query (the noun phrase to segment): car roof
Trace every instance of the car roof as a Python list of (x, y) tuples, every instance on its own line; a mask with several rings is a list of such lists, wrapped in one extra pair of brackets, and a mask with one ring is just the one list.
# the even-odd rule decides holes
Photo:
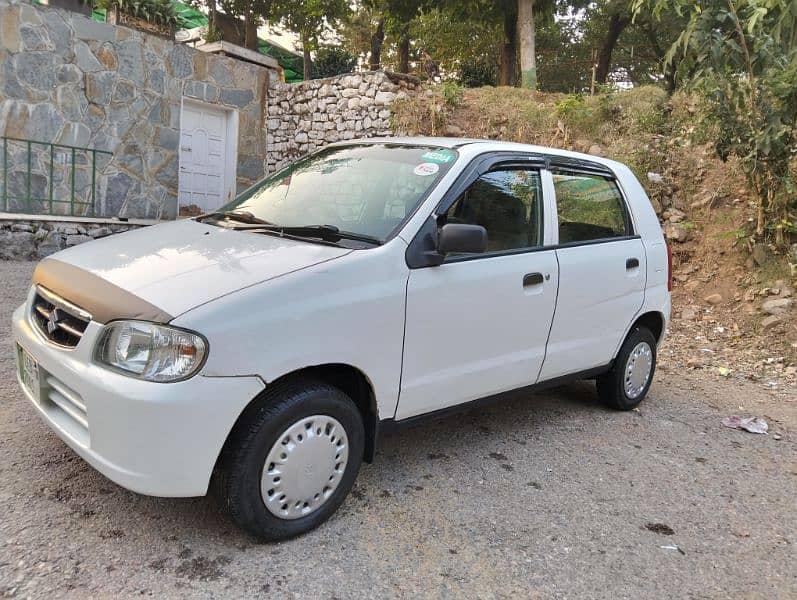
[(614, 160), (594, 155), (550, 147), (497, 140), (470, 138), (419, 136), (399, 136), (395, 137), (384, 137), (362, 138), (338, 142), (330, 145), (337, 146), (356, 144), (374, 144), (383, 143), (409, 145), (434, 146), (453, 149), (466, 148), (474, 155), (490, 151), (516, 151), (597, 163), (605, 166), (612, 170), (621, 164)]

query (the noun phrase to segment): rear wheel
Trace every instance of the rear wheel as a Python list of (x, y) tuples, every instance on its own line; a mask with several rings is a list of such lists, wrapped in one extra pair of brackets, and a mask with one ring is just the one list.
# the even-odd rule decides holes
[(237, 425), (226, 445), (221, 460), (218, 486), (222, 500), (235, 523), (263, 540), (278, 540), (296, 536), (315, 528), (331, 516), (343, 501), (353, 485), (362, 461), (364, 442), (364, 430), (361, 416), (353, 401), (339, 389), (323, 383), (294, 382), (277, 386), (268, 393), (259, 407), (247, 415)]
[(638, 406), (645, 397), (652, 382), (656, 364), (656, 341), (651, 331), (641, 326), (637, 326), (629, 334), (623, 344), (616, 358), (612, 369), (607, 373), (598, 377), (596, 381), (598, 394), (601, 400), (610, 407), (620, 410), (630, 410)]

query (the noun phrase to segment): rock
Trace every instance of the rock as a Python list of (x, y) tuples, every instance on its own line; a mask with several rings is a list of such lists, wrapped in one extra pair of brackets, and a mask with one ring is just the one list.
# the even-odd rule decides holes
[(681, 319), (690, 321), (695, 320), (698, 314), (697, 310), (691, 307), (688, 307), (681, 311)]
[(793, 300), (790, 298), (776, 298), (774, 299), (767, 300), (762, 304), (761, 309), (765, 314), (774, 315), (784, 314), (792, 308), (793, 304)]
[(781, 317), (777, 315), (771, 315), (766, 317), (761, 321), (761, 325), (764, 331), (772, 329), (781, 323)]
[(18, 232), (32, 232), (32, 228), (30, 224), (26, 223), (16, 223), (11, 225), (11, 231)]
[(769, 253), (766, 245), (761, 243), (753, 245), (752, 257), (755, 262), (759, 267), (764, 266), (768, 262), (769, 258)]
[(602, 157), (606, 154), (604, 150), (599, 144), (592, 144), (588, 149), (587, 153), (596, 156)]
[(66, 246), (69, 247), (77, 245), (92, 240), (93, 238), (87, 235), (83, 234), (76, 234), (72, 235), (67, 235), (66, 240)]
[(660, 174), (653, 172), (648, 172), (647, 175), (648, 181), (652, 183), (659, 184), (663, 183), (663, 176)]
[(98, 228), (90, 230), (88, 233), (91, 237), (95, 239), (107, 236), (112, 234), (111, 228), (105, 227), (98, 227)]
[(456, 137), (460, 136), (463, 132), (461, 128), (453, 124), (446, 124), (444, 131), (446, 135)]
[(691, 230), (686, 228), (682, 224), (670, 222), (668, 221), (664, 227), (664, 233), (666, 238), (679, 243), (683, 243), (691, 239)]
[(723, 298), (721, 294), (717, 293), (707, 295), (704, 299), (705, 302), (711, 305), (717, 305), (723, 302)]
[(31, 258), (34, 254), (35, 250), (35, 243), (33, 233), (21, 231), (16, 232), (0, 231), (0, 260), (23, 260)]

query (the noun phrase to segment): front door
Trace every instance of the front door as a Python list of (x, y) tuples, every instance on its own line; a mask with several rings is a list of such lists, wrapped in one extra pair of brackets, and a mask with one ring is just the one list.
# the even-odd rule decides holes
[(214, 210), (231, 200), (225, 176), (225, 168), (227, 161), (228, 112), (217, 108), (192, 102), (185, 101), (182, 112), (179, 160), (179, 204), (183, 213), (204, 212)]
[(451, 206), (438, 221), (477, 224), (486, 227), (488, 235), (488, 250), (485, 254), (450, 256), (441, 266), (412, 269), (407, 290), (405, 342), (400, 396), (395, 419), (402, 419), (534, 383), (544, 359), (546, 342), (555, 306), (558, 277), (555, 249), (543, 249), (542, 190), (539, 170), (507, 167), (491, 171), (478, 178)]

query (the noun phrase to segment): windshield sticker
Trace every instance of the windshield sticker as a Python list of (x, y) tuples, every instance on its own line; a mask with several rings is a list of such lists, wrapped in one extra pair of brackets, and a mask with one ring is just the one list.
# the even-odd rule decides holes
[(439, 170), (439, 165), (435, 163), (425, 162), (417, 165), (414, 169), (414, 174), (420, 176), (427, 176), (436, 174)]
[(439, 150), (435, 151), (431, 151), (424, 153), (421, 157), (422, 159), (433, 162), (438, 163), (446, 164), (453, 161), (456, 157), (455, 153), (450, 150)]

